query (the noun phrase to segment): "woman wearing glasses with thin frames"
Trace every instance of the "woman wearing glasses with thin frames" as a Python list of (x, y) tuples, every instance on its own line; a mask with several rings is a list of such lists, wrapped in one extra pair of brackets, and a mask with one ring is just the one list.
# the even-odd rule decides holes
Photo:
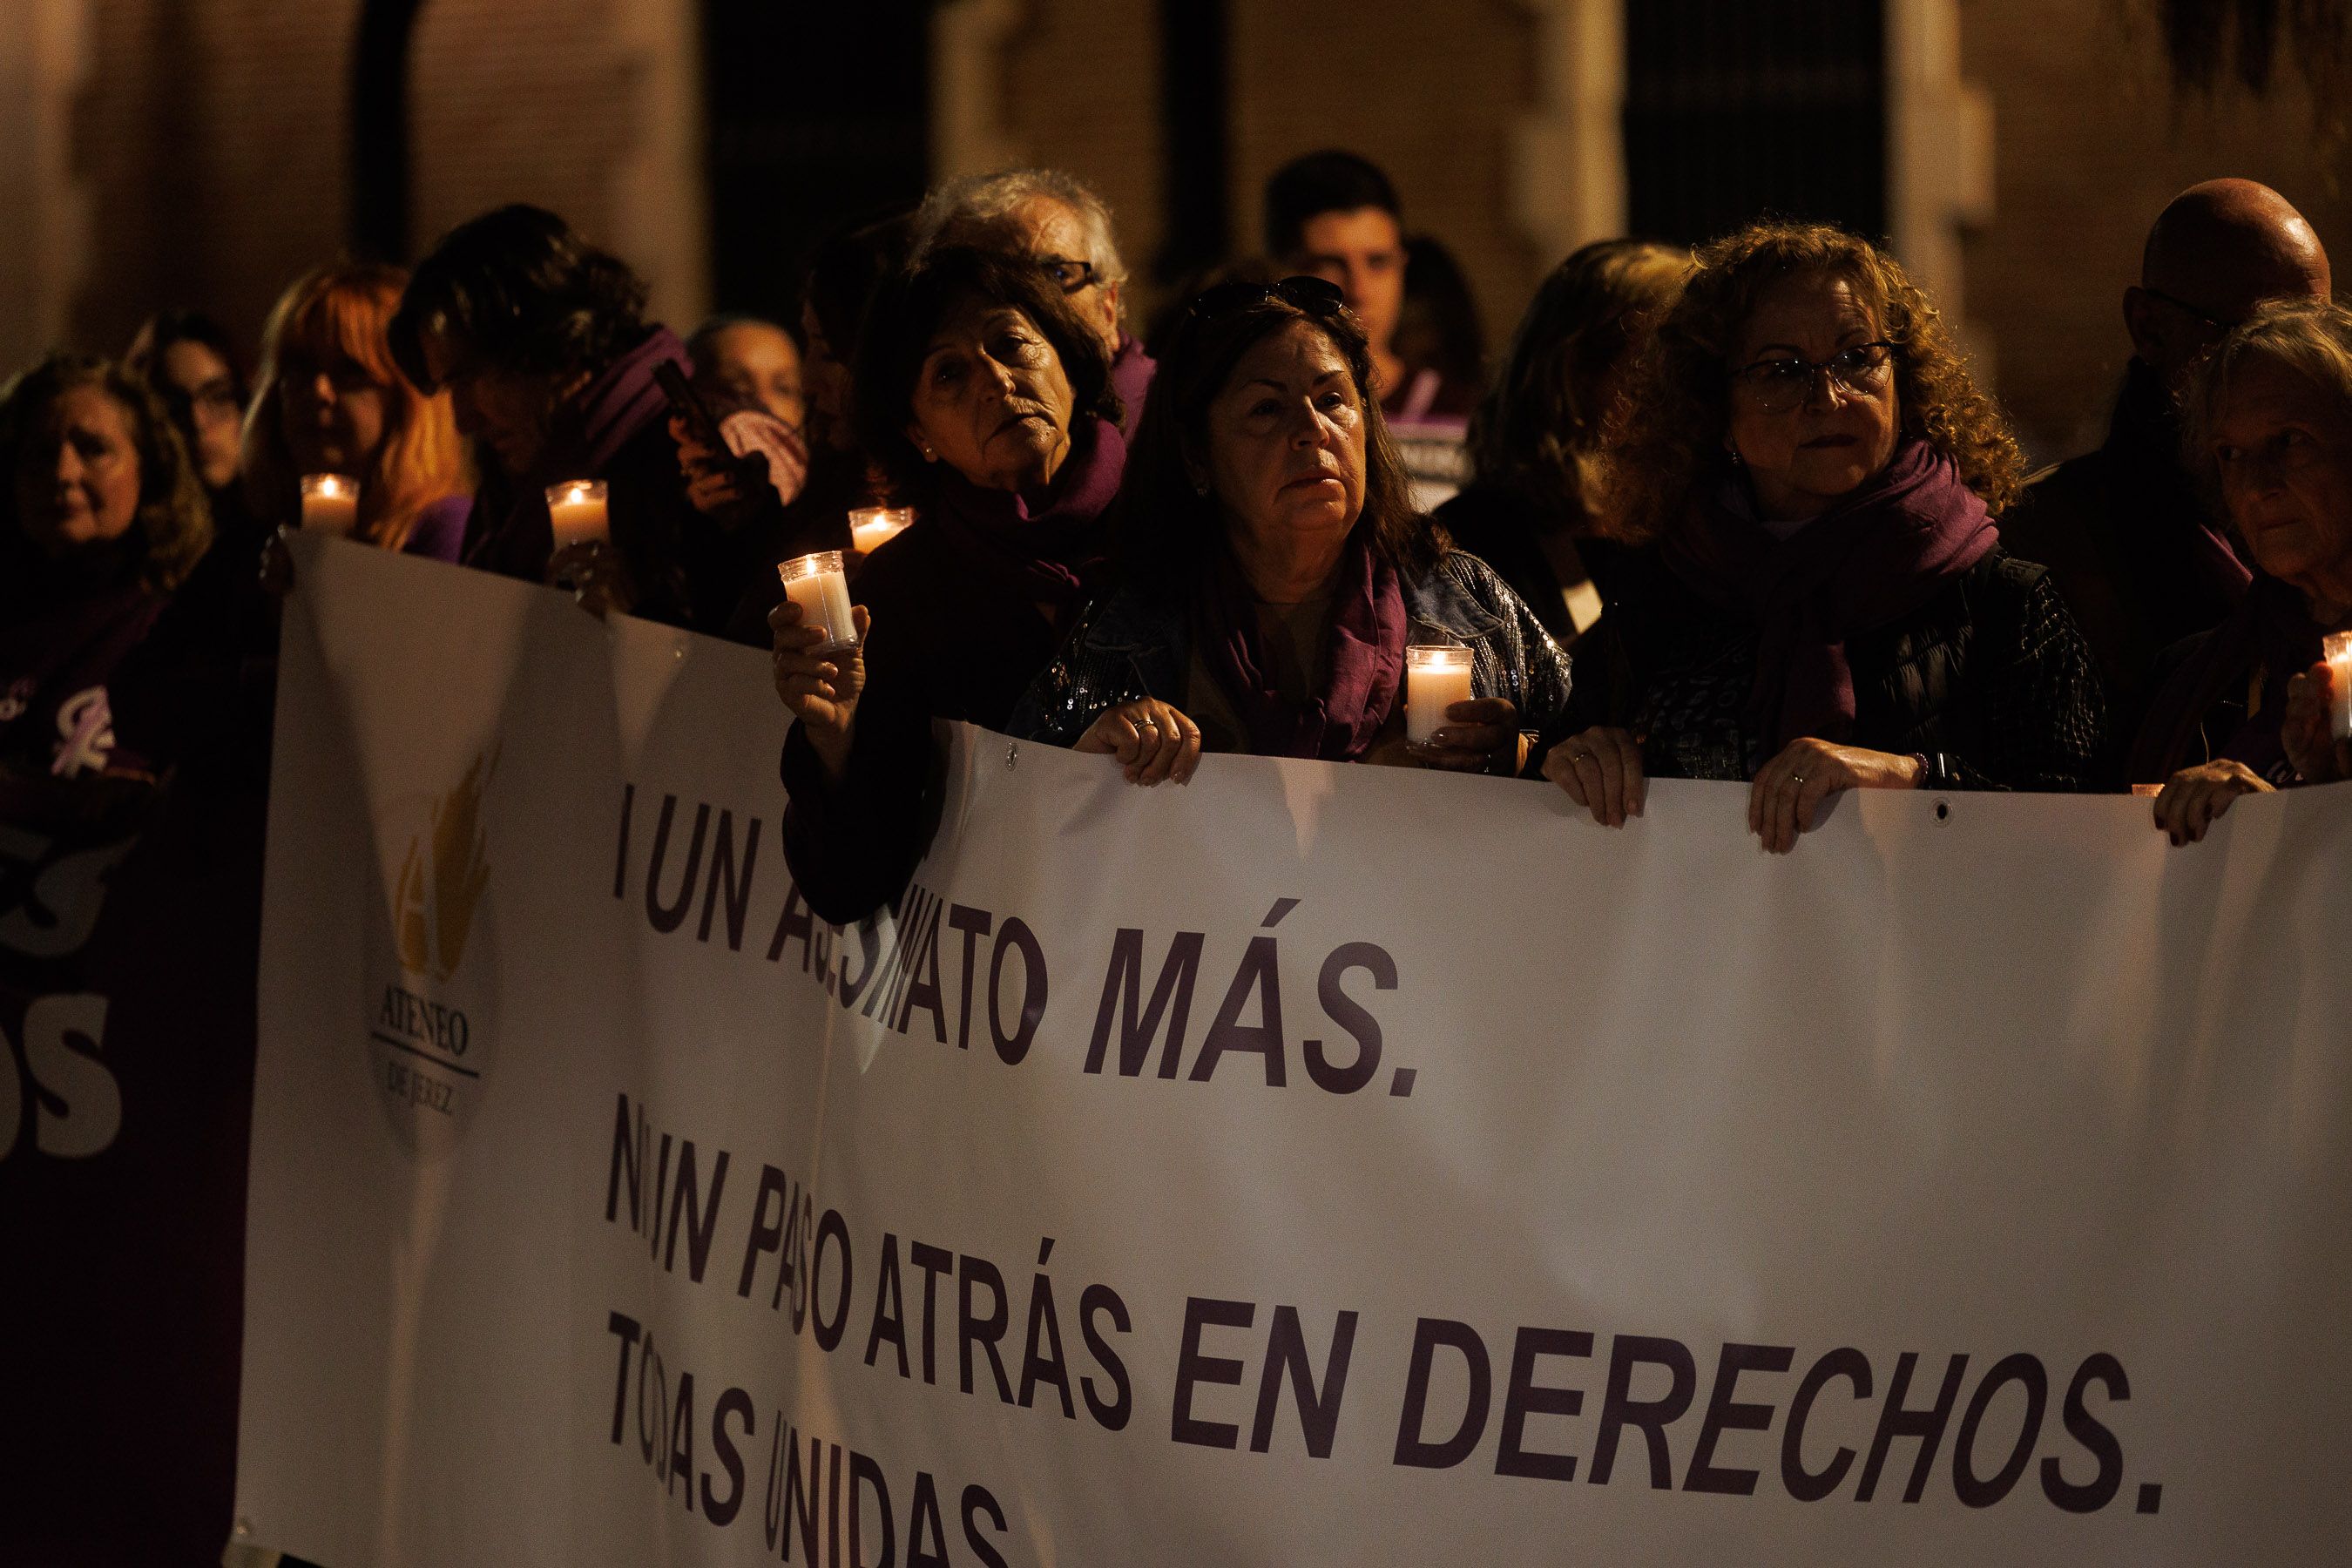
[(2018, 494), (2022, 458), (2000, 412), (1975, 386), (1942, 319), (1889, 255), (1828, 226), (1760, 223), (1701, 248), (1682, 298), (1663, 320), (1611, 422), (1603, 465), (1613, 515), (1650, 549), (1622, 575), (1584, 664), (1570, 733), (1549, 748), (1543, 770), (1601, 823), (1618, 826), (1641, 811), (1648, 776), (1747, 780), (1748, 826), (1769, 850), (1788, 852), (1834, 795), (1852, 788), (2076, 790), (2090, 778), (2104, 734), (2103, 699), (2085, 643), (2043, 571), (2004, 554), (1993, 520)]

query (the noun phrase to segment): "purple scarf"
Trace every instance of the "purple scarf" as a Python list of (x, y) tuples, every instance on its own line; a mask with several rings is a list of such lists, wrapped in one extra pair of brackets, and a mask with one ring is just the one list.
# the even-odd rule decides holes
[(1088, 417), (1073, 432), (1071, 451), (1052, 483), (1048, 503), (1035, 511), (1015, 492), (979, 488), (951, 470), (943, 472), (933, 504), (925, 510), (923, 523), (987, 591), (1011, 601), (1048, 605), (1063, 612), (1082, 602), (1100, 576), (1108, 546), (1100, 521), (1118, 488), (1128, 448), (1118, 430), (1103, 421)]
[(1254, 596), (1239, 569), (1223, 551), (1202, 605), (1201, 650), (1204, 663), (1248, 727), (1253, 754), (1349, 762), (1362, 757), (1389, 718), (1402, 689), (1408, 622), (1401, 578), (1393, 567), (1377, 561), (1360, 537), (1350, 539), (1336, 568), (1328, 658), (1318, 694), (1298, 708), (1283, 701), (1266, 668)]
[(1996, 547), (1999, 536), (1981, 499), (1969, 489), (1953, 464), (1923, 441), (1906, 439), (1885, 468), (1784, 540), (1777, 540), (1759, 522), (1745, 484), (1737, 479), (1695, 499), (1682, 528), (1668, 534), (1661, 547), (1664, 563), (1702, 599), (1750, 616), (1759, 631), (1757, 669), (1747, 714), (1749, 729), (1777, 749), (1801, 736), (1840, 742), (1851, 738), (1857, 709), (1846, 642), (1916, 610)]
[(1109, 383), (1122, 402), (1122, 431), (1132, 432), (1139, 428), (1143, 407), (1157, 370), (1156, 362), (1139, 341), (1122, 331), (1116, 354), (1109, 363)]
[(2319, 660), (2321, 631), (2311, 620), (2302, 594), (2277, 579), (2257, 574), (2238, 608), (2204, 638), (2162, 688), (2151, 704), (2133, 752), (2129, 772), (2132, 782), (2157, 783), (2200, 761), (2198, 740), (2210, 710), (2226, 697), (2244, 694), (2256, 668), (2264, 672), (2259, 710), (2211, 755), (2241, 762), (2267, 777), (2284, 763), (2282, 726), (2286, 680)]

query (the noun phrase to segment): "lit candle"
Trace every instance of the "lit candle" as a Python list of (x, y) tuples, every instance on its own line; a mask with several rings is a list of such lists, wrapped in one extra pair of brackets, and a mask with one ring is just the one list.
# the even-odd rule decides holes
[(777, 569), (788, 597), (802, 607), (802, 625), (825, 631), (828, 639), (814, 651), (828, 653), (856, 646), (856, 641), (841, 552), (833, 551), (812, 553), (781, 563)]
[(1407, 740), (1414, 743), (1426, 743), (1444, 721), (1449, 705), (1472, 699), (1472, 650), (1465, 646), (1415, 645), (1405, 649), (1407, 679)]
[(912, 508), (876, 508), (852, 509), (848, 513), (855, 550), (862, 553), (871, 552), (904, 530), (914, 519)]
[(306, 531), (316, 530), (347, 537), (356, 531), (359, 486), (356, 480), (337, 474), (314, 474), (303, 476), (299, 482), (301, 503), (301, 527)]
[(2338, 741), (2352, 739), (2352, 632), (2329, 633), (2322, 638), (2323, 656), (2330, 669), (2332, 703), (2331, 733)]
[(555, 549), (560, 550), (572, 544), (608, 542), (610, 536), (607, 511), (607, 487), (604, 480), (573, 480), (549, 487), (545, 492), (552, 526)]

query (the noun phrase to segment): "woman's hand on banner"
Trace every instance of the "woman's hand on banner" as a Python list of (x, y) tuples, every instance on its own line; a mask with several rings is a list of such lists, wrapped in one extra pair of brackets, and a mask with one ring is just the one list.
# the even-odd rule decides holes
[(1853, 788), (1909, 789), (1918, 787), (1924, 770), (1919, 759), (1802, 737), (1792, 742), (1760, 769), (1751, 785), (1748, 824), (1769, 853), (1787, 853), (1793, 849), (1800, 836), (1816, 826), (1822, 808), (1836, 795)]
[(1631, 816), (1642, 816), (1646, 801), (1646, 784), (1640, 745), (1629, 731), (1597, 725), (1563, 740), (1549, 750), (1541, 767), (1545, 777), (1559, 786), (1578, 805), (1587, 808), (1597, 824), (1621, 828)]
[(2176, 846), (2200, 841), (2240, 795), (2273, 792), (2273, 787), (2239, 761), (2218, 760), (2176, 773), (2155, 798), (2154, 821)]
[(845, 776), (857, 709), (867, 677), (862, 651), (870, 624), (870, 611), (859, 605), (850, 611), (856, 645), (823, 653), (817, 651), (828, 637), (824, 628), (803, 626), (803, 605), (787, 596), (768, 616), (773, 639), (772, 659), (774, 685), (781, 700), (797, 720), (826, 771), (836, 783)]
[(1144, 699), (1115, 706), (1100, 714), (1073, 748), (1076, 752), (1114, 755), (1118, 760), (1128, 783), (1151, 786), (1171, 779), (1180, 784), (1189, 784), (1202, 755), (1202, 733), (1191, 719), (1169, 704), (1155, 699)]

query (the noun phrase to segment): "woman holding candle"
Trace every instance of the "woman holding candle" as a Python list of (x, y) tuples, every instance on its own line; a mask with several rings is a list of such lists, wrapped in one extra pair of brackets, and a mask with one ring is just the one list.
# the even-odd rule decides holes
[(921, 520), (871, 555), (856, 584), (862, 604), (849, 627), (812, 626), (803, 616), (828, 563), (785, 567), (809, 588), (778, 605), (771, 617), (776, 688), (798, 721), (787, 737), (781, 771), (792, 799), (784, 818), (786, 853), (801, 891), (819, 914), (839, 922), (861, 918), (898, 894), (922, 850), (934, 717), (1002, 728), (1027, 682), (1046, 662), (1092, 584), (1104, 552), (1102, 514), (1118, 489), (1127, 456), (1103, 345), (1039, 269), (974, 250), (948, 247), (882, 284), (868, 315), (853, 382), (862, 445), (880, 458)]
[(464, 454), (448, 395), (423, 393), (394, 363), (387, 333), (407, 280), (397, 268), (341, 262), (315, 269), (293, 284), (278, 300), (265, 326), (261, 375), (244, 433), (242, 466), (247, 496), (257, 515), (274, 524), (314, 523), (322, 509), (315, 493), (306, 506), (299, 484), (310, 476), (339, 476), (350, 483), (351, 536), (383, 548), (456, 562), (471, 502)]
[(1654, 544), (1623, 562), (1564, 738), (1549, 747), (1544, 773), (1608, 826), (1640, 814), (1650, 775), (1748, 781), (1748, 824), (1768, 850), (1788, 852), (1836, 795), (1852, 788), (2079, 790), (2091, 775), (2104, 728), (2104, 702), (2084, 642), (2042, 571), (2002, 552), (1992, 518), (2018, 494), (2021, 457), (1997, 409), (1974, 385), (1941, 317), (1893, 259), (1864, 240), (1825, 226), (1760, 223), (1705, 247), (1613, 410), (1603, 455), (1607, 506), (1621, 531)]
[[(665, 328), (643, 319), (646, 288), (622, 260), (591, 245), (553, 213), (515, 205), (488, 213), (454, 228), (418, 266), (389, 329), (394, 361), (416, 386), (450, 395), (457, 426), (487, 458), (460, 554), (464, 563), (536, 581), (568, 581), (591, 609), (615, 609), (679, 625), (717, 629), (738, 597), (754, 563), (738, 533), (688, 505), (655, 366), (688, 363), (682, 343)], [(547, 489), (586, 479), (608, 485), (610, 543), (583, 542), (555, 550)]]
[(1146, 409), (1124, 499), (1119, 584), (1029, 689), (1013, 731), (1115, 756), (1130, 782), (1188, 781), (1203, 750), (1511, 773), (1527, 761), (1520, 727), (1553, 721), (1569, 694), (1568, 663), (1533, 615), (1481, 561), (1452, 548), (1411, 505), (1409, 483), (1379, 413), (1368, 341), (1336, 285), (1308, 277), (1275, 283), (1232, 282), (1201, 295), (1174, 331)]
[(2155, 803), (2155, 824), (2177, 844), (2198, 841), (2237, 795), (2347, 777), (2347, 758), (2334, 723), (2338, 685), (2348, 672), (2326, 660), (2330, 635), (2352, 628), (2352, 311), (2330, 300), (2301, 300), (2268, 305), (2222, 340), (2194, 372), (2181, 397), (2189, 460), (2212, 485), (2257, 568), (2245, 599), (2228, 620), (2178, 649), (2133, 752), (2131, 778), (2164, 785)]

